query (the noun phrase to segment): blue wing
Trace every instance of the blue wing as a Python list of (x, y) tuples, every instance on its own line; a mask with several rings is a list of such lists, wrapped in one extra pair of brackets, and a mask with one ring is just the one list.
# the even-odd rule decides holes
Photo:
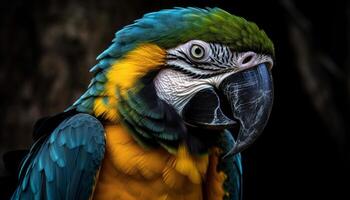
[(104, 129), (102, 125), (97, 119), (90, 115), (80, 113), (64, 120), (49, 136), (45, 138), (41, 145), (37, 148), (35, 143), (30, 152), (25, 159), (20, 174), (19, 185), (15, 191), (11, 199), (15, 200), (20, 199), (30, 200), (33, 199), (89, 199), (93, 190), (96, 176), (104, 156), (105, 142)]
[[(224, 197), (224, 200), (241, 200), (242, 198), (242, 169), (241, 156), (240, 154), (236, 154), (235, 156), (229, 157), (222, 161), (219, 165), (219, 170), (222, 170), (227, 176), (227, 178), (224, 183), (224, 188), (226, 192), (230, 195)], [(234, 145), (235, 142), (234, 139), (229, 131), (225, 131), (225, 132), (220, 143), (221, 146), (220, 146), (224, 153), (229, 151)]]

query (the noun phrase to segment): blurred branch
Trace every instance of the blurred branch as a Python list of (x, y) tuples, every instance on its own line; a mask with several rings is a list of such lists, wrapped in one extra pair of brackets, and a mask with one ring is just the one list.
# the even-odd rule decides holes
[(282, 7), (286, 10), (287, 16), (289, 19), (289, 38), (295, 53), (298, 72), (299, 70), (302, 81), (307, 93), (308, 93), (312, 103), (319, 114), (330, 131), (329, 132), (339, 148), (339, 152), (345, 152), (346, 144), (345, 145), (346, 129), (342, 116), (342, 114), (335, 101), (333, 88), (330, 79), (330, 75), (339, 80), (345, 80), (344, 74), (327, 53), (318, 51), (313, 44), (312, 36), (316, 34), (312, 29), (312, 24), (295, 6), (293, 0), (282, 0), (281, 3)]

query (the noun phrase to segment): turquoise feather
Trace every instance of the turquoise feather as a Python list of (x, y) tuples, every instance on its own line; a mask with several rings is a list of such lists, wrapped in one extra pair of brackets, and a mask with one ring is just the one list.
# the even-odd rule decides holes
[(23, 166), (27, 166), (27, 168), (22, 168), (20, 173), (25, 175), (19, 181), (19, 186), (16, 190), (11, 199), (13, 200), (24, 199), (28, 200), (33, 199), (87, 199), (90, 197), (94, 183), (94, 178), (101, 164), (104, 154), (105, 145), (104, 130), (103, 126), (98, 120), (91, 116), (86, 114), (77, 114), (65, 120), (53, 131), (40, 147), (39, 151), (35, 151), (35, 147), (31, 150), (27, 157), (33, 159), (25, 159)]

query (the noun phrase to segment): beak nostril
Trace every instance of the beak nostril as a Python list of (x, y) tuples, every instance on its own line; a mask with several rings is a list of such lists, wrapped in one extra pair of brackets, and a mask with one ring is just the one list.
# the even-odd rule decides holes
[(245, 57), (242, 62), (243, 65), (248, 63), (253, 59), (253, 55), (248, 55), (250, 56)]
[(256, 53), (252, 52), (245, 52), (247, 53), (243, 53), (238, 60), (238, 62), (239, 66), (243, 68), (248, 67), (253, 65), (251, 64), (253, 64), (256, 57)]

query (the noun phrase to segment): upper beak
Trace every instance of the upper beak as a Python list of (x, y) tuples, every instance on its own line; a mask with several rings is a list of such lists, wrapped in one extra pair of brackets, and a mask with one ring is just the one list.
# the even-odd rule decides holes
[[(240, 152), (252, 144), (262, 132), (268, 120), (271, 110), (273, 102), (273, 86), (271, 73), (266, 64), (261, 64), (233, 74), (225, 78), (219, 85), (218, 90), (210, 89), (206, 89), (199, 92), (188, 102), (183, 111), (184, 122), (193, 126), (204, 126), (213, 129), (220, 129), (229, 128), (239, 123), (239, 130), (234, 147), (224, 155), (224, 158)], [(226, 101), (228, 106), (222, 104)]]
[(266, 64), (261, 64), (259, 65), (232, 75), (228, 77), (220, 84), (220, 88), (230, 103), (234, 118), (239, 121), (240, 127), (235, 145), (224, 157), (230, 156), (242, 151), (253, 143), (260, 135), (266, 125), (272, 108), (273, 100), (273, 85), (271, 73)]

